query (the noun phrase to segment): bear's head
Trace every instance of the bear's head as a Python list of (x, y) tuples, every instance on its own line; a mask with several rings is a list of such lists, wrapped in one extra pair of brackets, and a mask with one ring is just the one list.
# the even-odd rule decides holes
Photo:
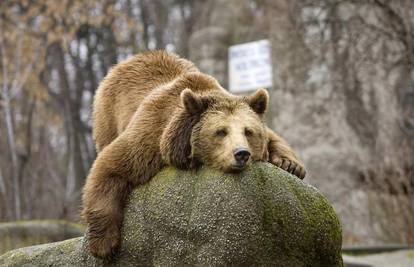
[(254, 161), (267, 160), (267, 144), (266, 127), (264, 121), (264, 117), (268, 104), (268, 93), (263, 89), (258, 90), (250, 96), (242, 97), (221, 93), (202, 95), (198, 94), (186, 88), (181, 94), (181, 105), (164, 131), (161, 140), (161, 154), (167, 164), (186, 169), (202, 164), (226, 172), (237, 172), (243, 170)]

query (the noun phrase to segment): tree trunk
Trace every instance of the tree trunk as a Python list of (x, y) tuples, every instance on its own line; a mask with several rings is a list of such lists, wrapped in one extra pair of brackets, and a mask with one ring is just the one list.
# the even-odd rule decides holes
[(74, 192), (80, 191), (83, 185), (86, 175), (85, 166), (84, 168), (81, 146), (81, 141), (79, 136), (80, 132), (79, 125), (81, 125), (80, 114), (79, 103), (76, 103), (76, 99), (74, 100), (72, 96), (69, 82), (67, 73), (65, 67), (65, 63), (64, 52), (60, 44), (56, 43), (54, 45), (53, 43), (55, 55), (54, 59), (59, 78), (59, 83), (69, 124), (68, 126), (69, 134), (68, 138), (72, 139), (71, 140), (71, 146), (70, 157), (73, 165), (74, 177)]

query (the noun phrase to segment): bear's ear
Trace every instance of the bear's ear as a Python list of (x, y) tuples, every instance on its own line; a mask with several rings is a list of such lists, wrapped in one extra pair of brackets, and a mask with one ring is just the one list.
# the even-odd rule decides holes
[(261, 115), (265, 113), (268, 107), (269, 97), (268, 92), (264, 89), (259, 89), (251, 95), (247, 97), (247, 102), (252, 109), (257, 113)]
[(206, 108), (206, 104), (201, 97), (196, 95), (192, 90), (187, 88), (182, 91), (180, 97), (185, 110), (190, 114), (200, 114), (205, 111)]

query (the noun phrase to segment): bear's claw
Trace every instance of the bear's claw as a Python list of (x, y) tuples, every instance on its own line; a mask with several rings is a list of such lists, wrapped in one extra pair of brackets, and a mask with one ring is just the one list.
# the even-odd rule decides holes
[(296, 176), (301, 179), (305, 178), (306, 172), (306, 171), (304, 167), (297, 161), (286, 158), (282, 158), (275, 156), (273, 156), (269, 162), (280, 168)]

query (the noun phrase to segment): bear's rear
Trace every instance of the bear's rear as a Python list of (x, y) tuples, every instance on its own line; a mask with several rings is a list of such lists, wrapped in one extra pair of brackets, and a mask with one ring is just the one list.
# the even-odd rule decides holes
[(93, 138), (98, 152), (113, 141), (119, 134), (123, 132), (133, 115), (144, 99), (154, 90), (159, 87), (172, 81), (178, 77), (187, 73), (198, 72), (198, 69), (189, 61), (163, 51), (155, 51), (136, 55), (130, 59), (120, 63), (111, 69), (100, 85), (96, 92), (93, 109)]

